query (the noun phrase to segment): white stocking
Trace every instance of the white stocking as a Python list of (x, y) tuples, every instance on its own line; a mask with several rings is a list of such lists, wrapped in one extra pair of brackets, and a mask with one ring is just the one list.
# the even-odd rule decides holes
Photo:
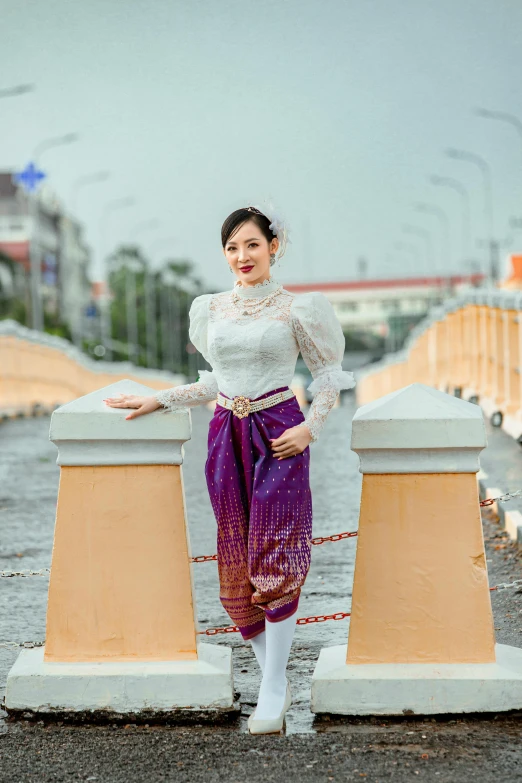
[(267, 720), (277, 718), (282, 711), (285, 699), (287, 683), (286, 676), (286, 669), (295, 630), (297, 614), (293, 615), (279, 622), (266, 622), (266, 659), (255, 714), (255, 720)]
[(266, 658), (266, 631), (263, 632), (252, 638), (250, 641), (257, 660), (262, 672), (264, 671)]

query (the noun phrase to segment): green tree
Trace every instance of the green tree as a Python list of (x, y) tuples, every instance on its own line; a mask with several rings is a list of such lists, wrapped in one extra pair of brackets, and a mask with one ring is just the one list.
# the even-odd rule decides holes
[[(191, 376), (196, 374), (195, 355), (187, 351), (188, 313), (192, 300), (204, 291), (204, 285), (197, 275), (193, 262), (187, 259), (168, 258), (159, 270), (152, 270), (150, 263), (138, 245), (121, 245), (108, 258), (109, 286), (113, 297), (111, 305), (112, 338), (115, 342), (113, 357), (115, 361), (130, 359), (142, 366), (148, 366), (147, 341), (147, 275), (151, 297), (151, 309), (155, 316), (153, 325), (157, 355), (156, 366)], [(136, 320), (136, 352), (129, 342), (129, 331), (132, 334), (134, 313)]]
[(24, 292), (28, 295), (28, 277), (21, 264), (0, 250), (0, 319), (12, 319), (24, 325), (27, 325), (28, 317), (28, 310), (27, 303), (24, 298)]

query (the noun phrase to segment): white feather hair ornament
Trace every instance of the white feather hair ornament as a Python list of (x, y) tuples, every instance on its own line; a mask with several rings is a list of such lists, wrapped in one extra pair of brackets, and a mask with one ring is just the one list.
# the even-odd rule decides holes
[(250, 211), (256, 210), (267, 217), (270, 221), (269, 227), (273, 234), (279, 241), (279, 249), (278, 258), (282, 257), (286, 249), (287, 243), (291, 242), (289, 235), (288, 223), (283, 218), (275, 209), (271, 200), (267, 200), (263, 205), (251, 205), (246, 208)]

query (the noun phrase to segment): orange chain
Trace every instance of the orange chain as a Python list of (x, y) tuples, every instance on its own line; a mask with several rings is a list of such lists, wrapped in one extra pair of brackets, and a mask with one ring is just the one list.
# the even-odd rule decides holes
[[(358, 536), (358, 531), (350, 531), (323, 537), (317, 537), (312, 539), (312, 545), (320, 545), (329, 542), (336, 542), (345, 539)], [(497, 498), (489, 498), (479, 502), (479, 507), (487, 507), (500, 500), (506, 500), (518, 495), (520, 491), (512, 493), (507, 493)], [(191, 561), (196, 563), (217, 560), (217, 554), (212, 555), (205, 555), (191, 558)]]
[[(343, 612), (339, 612), (335, 614), (311, 616), (297, 619), (296, 624), (301, 625), (323, 622), (331, 620), (341, 620), (351, 616), (351, 613)], [(205, 631), (198, 631), (198, 634), (213, 636), (214, 635), (239, 632), (239, 626), (226, 626), (228, 627), (206, 629)], [(501, 583), (488, 589), (491, 591), (496, 591), (514, 587), (518, 587), (522, 588), (522, 579), (507, 583)]]
[[(350, 532), (345, 532), (324, 537), (319, 537), (312, 539), (312, 545), (320, 545), (330, 541), (333, 542), (357, 536), (359, 531), (352, 531)], [(217, 554), (212, 555), (206, 555), (194, 557), (191, 558), (191, 562), (199, 563), (208, 561), (217, 560)]]
[(346, 532), (324, 537), (319, 537), (312, 539), (312, 545), (320, 545), (326, 542), (330, 541), (335, 542), (344, 539), (357, 536), (359, 531), (353, 531), (351, 532)]
[(522, 490), (517, 490), (517, 491), (505, 493), (505, 494), (495, 498), (488, 498), (483, 500), (479, 502), (479, 506), (484, 507), (492, 505), (498, 501), (507, 501), (522, 494)]
[[(351, 616), (351, 613), (339, 612), (334, 614), (326, 615), (311, 616), (297, 619), (296, 625), (304, 625), (314, 623), (323, 622), (331, 620), (341, 620)], [(205, 629), (205, 631), (198, 631), (198, 634), (211, 636), (219, 634), (223, 634), (239, 632), (239, 626), (228, 626), (226, 627)]]

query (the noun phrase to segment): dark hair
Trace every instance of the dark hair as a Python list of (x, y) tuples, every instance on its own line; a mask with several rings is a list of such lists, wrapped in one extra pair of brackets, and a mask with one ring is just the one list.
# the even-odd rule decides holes
[(221, 235), (222, 247), (225, 248), (226, 244), (231, 237), (241, 225), (248, 221), (254, 222), (258, 227), (267, 240), (269, 245), (275, 236), (269, 227), (271, 222), (265, 215), (258, 210), (252, 212), (255, 208), (251, 207), (250, 210), (246, 208), (242, 208), (234, 211), (226, 218), (222, 226)]

